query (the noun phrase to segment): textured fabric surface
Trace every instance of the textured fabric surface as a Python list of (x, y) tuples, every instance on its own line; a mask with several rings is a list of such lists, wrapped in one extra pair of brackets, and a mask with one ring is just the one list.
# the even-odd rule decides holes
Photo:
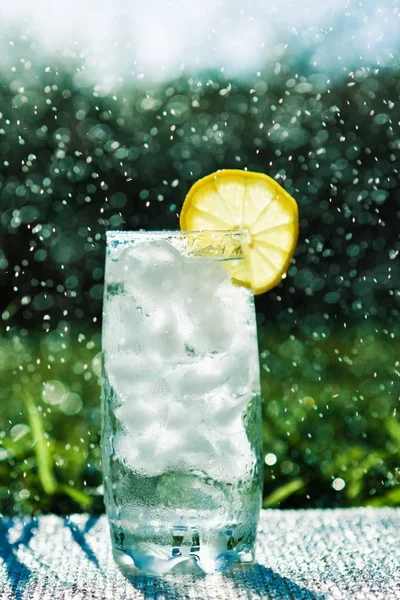
[(385, 600), (400, 599), (400, 509), (338, 509), (332, 510), (262, 511), (256, 564), (250, 567), (237, 567), (226, 574), (196, 577), (171, 574), (161, 579), (143, 576), (125, 577), (113, 563), (106, 517), (95, 518), (81, 515), (64, 518), (50, 515), (34, 519), (3, 519), (0, 524), (0, 598), (22, 600), (88, 599), (137, 600), (141, 599), (166, 600), (222, 599), (331, 600)]

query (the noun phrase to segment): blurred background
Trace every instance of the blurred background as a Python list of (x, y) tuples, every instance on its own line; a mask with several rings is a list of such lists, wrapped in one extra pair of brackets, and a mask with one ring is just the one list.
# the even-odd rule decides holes
[(276, 289), (256, 299), (263, 395), (265, 468), (264, 507), (325, 507), (363, 505), (400, 505), (400, 340), (399, 300), (400, 204), (400, 5), (398, 0), (317, 2), (215, 0), (160, 2), (71, 1), (57, 5), (43, 0), (39, 3), (12, 1), (0, 9), (0, 513), (102, 511), (99, 390), (105, 231), (111, 229), (178, 229), (178, 214), (189, 187), (199, 178), (219, 168), (239, 168), (269, 173), (297, 200), (300, 210), (300, 237), (297, 252), (286, 278)]

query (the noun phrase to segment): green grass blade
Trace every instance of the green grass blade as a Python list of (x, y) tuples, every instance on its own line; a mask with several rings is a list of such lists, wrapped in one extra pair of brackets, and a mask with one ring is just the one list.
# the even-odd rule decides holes
[(87, 509), (91, 507), (92, 503), (92, 498), (82, 491), (71, 486), (67, 485), (62, 485), (61, 490), (81, 506), (82, 509)]
[(388, 432), (391, 436), (396, 442), (400, 443), (400, 424), (396, 419), (392, 418), (391, 418), (386, 421), (386, 427)]
[(58, 485), (54, 475), (51, 454), (48, 447), (42, 418), (33, 399), (26, 390), (22, 394), (28, 416), (29, 423), (34, 442), (34, 449), (36, 457), (38, 469), (38, 474), (40, 482), (46, 494), (51, 495), (57, 491)]
[(400, 506), (400, 485), (395, 486), (391, 490), (384, 494), (366, 501), (364, 504), (366, 506), (378, 507), (387, 506)]
[(300, 490), (305, 487), (305, 482), (301, 478), (297, 478), (278, 488), (266, 497), (263, 503), (263, 508), (278, 506), (282, 502), (292, 495)]

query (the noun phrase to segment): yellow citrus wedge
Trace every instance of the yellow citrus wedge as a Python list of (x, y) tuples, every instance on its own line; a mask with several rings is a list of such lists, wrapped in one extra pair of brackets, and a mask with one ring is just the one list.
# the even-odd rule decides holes
[(235, 170), (220, 170), (205, 177), (196, 182), (189, 191), (185, 199), (180, 216), (180, 230), (206, 230), (210, 231), (243, 230), (247, 233), (248, 242), (245, 249), (245, 260), (232, 261), (232, 277), (234, 282), (251, 288), (255, 294), (266, 292), (278, 284), (287, 270), (295, 250), (298, 237), (298, 210), (296, 201), (274, 180), (266, 175), (254, 172)]

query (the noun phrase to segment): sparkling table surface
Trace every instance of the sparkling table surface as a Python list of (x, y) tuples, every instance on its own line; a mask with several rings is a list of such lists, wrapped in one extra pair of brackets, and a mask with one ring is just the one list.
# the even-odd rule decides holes
[(31, 519), (2, 519), (0, 523), (0, 598), (21, 600), (90, 599), (130, 600), (149, 599), (159, 600), (230, 599), (329, 600), (400, 599), (400, 509), (372, 509), (358, 509), (262, 511), (258, 540), (256, 563), (250, 567), (238, 567), (225, 574), (193, 577), (186, 575), (168, 575), (162, 578), (124, 576), (113, 563), (106, 518), (77, 515), (65, 518), (52, 515)]

